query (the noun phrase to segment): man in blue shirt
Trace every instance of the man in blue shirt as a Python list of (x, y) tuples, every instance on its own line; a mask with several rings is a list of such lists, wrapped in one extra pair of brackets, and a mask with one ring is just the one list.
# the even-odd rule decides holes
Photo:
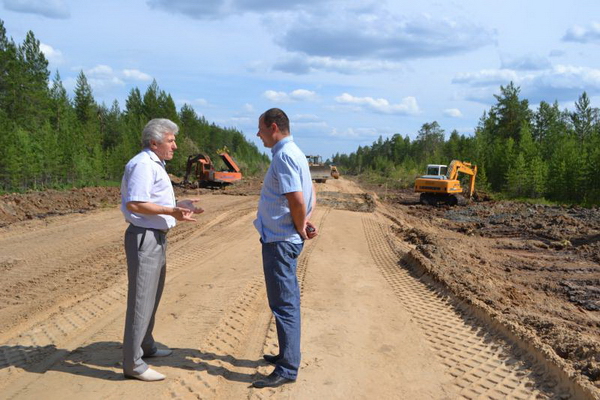
[(125, 233), (125, 247), (128, 269), (128, 289), (127, 306), (123, 347), (123, 370), (125, 376), (145, 381), (156, 381), (164, 379), (164, 375), (148, 367), (142, 358), (168, 356), (173, 352), (169, 349), (158, 349), (152, 334), (156, 312), (163, 290), (166, 271), (166, 262), (167, 232), (179, 221), (195, 221), (192, 216), (203, 211), (192, 204), (198, 200), (186, 200), (176, 203), (173, 188), (169, 177), (165, 169), (165, 160), (171, 160), (176, 149), (175, 136), (178, 132), (178, 125), (167, 119), (152, 119), (145, 127), (142, 133), (143, 150), (131, 159), (126, 165), (121, 187), (121, 210), (129, 225)]
[(279, 386), (296, 380), (300, 363), (300, 334), (301, 330), (300, 307), (300, 292), (296, 274), (297, 260), (303, 247), (304, 240), (311, 239), (317, 236), (317, 229), (308, 219), (315, 206), (316, 198), (306, 157), (294, 142), (290, 133), (288, 116), (281, 110), (274, 107), (260, 116), (257, 136), (261, 138), (265, 147), (272, 149), (272, 161), (263, 181), (256, 219), (253, 223), (261, 236), (263, 265), (268, 301), (275, 318), (279, 345), (279, 355), (264, 355), (264, 359), (275, 366), (275, 370), (268, 376), (253, 382), (253, 386), (258, 388)]

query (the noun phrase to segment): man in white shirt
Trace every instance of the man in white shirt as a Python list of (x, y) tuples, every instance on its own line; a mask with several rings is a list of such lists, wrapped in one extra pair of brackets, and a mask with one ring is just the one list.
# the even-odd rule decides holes
[(143, 150), (127, 163), (121, 185), (121, 211), (130, 224), (125, 233), (125, 249), (128, 267), (128, 292), (127, 307), (123, 345), (123, 369), (125, 377), (148, 381), (164, 380), (164, 375), (148, 367), (142, 358), (168, 356), (173, 352), (169, 349), (158, 349), (152, 335), (155, 319), (155, 315), (163, 291), (166, 269), (167, 231), (174, 227), (177, 221), (195, 221), (192, 214), (204, 211), (194, 206), (195, 200), (186, 200), (176, 203), (173, 188), (169, 177), (165, 169), (165, 161), (172, 159), (176, 146), (175, 137), (179, 129), (177, 125), (168, 119), (152, 119), (144, 128), (142, 134)]

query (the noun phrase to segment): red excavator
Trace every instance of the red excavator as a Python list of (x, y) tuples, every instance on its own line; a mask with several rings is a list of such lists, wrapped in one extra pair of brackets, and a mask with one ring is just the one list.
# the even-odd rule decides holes
[[(216, 170), (209, 156), (202, 154), (191, 155), (188, 157), (183, 185), (190, 187), (194, 186), (201, 187), (224, 187), (242, 179), (242, 174), (240, 169), (231, 156), (226, 151), (218, 154), (228, 169), (220, 172)], [(196, 183), (189, 182), (189, 178), (192, 171), (192, 167), (195, 167), (195, 173)]]

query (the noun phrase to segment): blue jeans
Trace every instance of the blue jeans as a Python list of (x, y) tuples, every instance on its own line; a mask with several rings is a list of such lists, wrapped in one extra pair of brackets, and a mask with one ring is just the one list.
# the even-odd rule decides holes
[(262, 243), (262, 250), (263, 264), (268, 302), (275, 318), (279, 345), (279, 355), (274, 373), (282, 377), (295, 380), (297, 376), (301, 358), (300, 349), (301, 324), (300, 301), (300, 291), (296, 274), (297, 266), (297, 260), (303, 248), (303, 244), (295, 244), (283, 241), (283, 242)]

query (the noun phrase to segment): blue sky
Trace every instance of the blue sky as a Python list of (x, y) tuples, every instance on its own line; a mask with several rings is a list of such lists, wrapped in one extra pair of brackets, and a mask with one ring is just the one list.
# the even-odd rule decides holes
[(448, 134), (454, 129), (471, 136), (483, 112), (493, 105), (500, 86), (513, 81), (535, 110), (542, 99), (570, 109), (584, 90), (588, 93), (595, 108), (600, 105), (600, 4), (597, 0), (577, 0), (573, 2), (551, 2), (539, 0), (390, 1), (282, 0), (120, 0), (1, 0), (0, 16), (10, 37), (20, 44), (29, 30), (33, 30), (49, 60), (52, 77), (57, 69), (71, 97), (78, 72), (83, 71), (91, 84), (96, 100), (109, 106), (117, 99), (122, 109), (132, 87), (139, 87), (143, 93), (155, 78), (160, 88), (171, 94), (179, 108), (186, 102), (210, 122), (238, 129), (261, 149), (263, 144), (255, 137), (258, 116), (269, 107), (281, 107), (292, 121), (292, 134), (306, 153), (319, 154), (326, 158), (336, 153), (351, 153), (358, 147), (397, 133), (415, 138), (422, 124), (436, 120)]

